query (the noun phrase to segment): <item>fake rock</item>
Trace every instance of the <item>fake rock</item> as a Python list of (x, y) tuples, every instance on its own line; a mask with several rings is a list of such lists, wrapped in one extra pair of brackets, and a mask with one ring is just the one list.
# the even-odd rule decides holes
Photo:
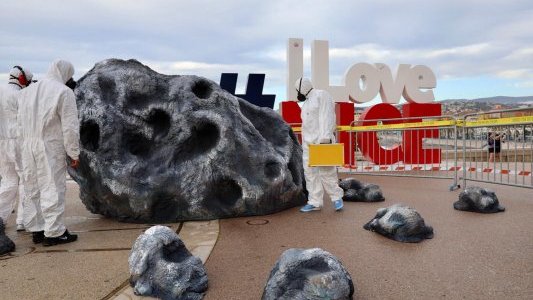
[(79, 80), (75, 91), (80, 118), (81, 155), (78, 169), (69, 168), (69, 173), (80, 186), (80, 198), (91, 212), (131, 222), (172, 222), (188, 220), (205, 220), (232, 217), (269, 214), (306, 203), (302, 161), (302, 150), (293, 132), (277, 113), (270, 109), (257, 107), (222, 90), (216, 83), (197, 76), (162, 75), (134, 60), (127, 61), (111, 59), (99, 63)]
[(15, 251), (15, 245), (11, 239), (5, 234), (5, 226), (2, 218), (0, 218), (0, 255), (7, 254), (7, 253)]
[(203, 293), (207, 290), (208, 280), (205, 269), (200, 259), (192, 255), (187, 249), (176, 233), (166, 226), (153, 226), (138, 237), (133, 246), (129, 258), (130, 284), (133, 288), (136, 295), (149, 296), (165, 299), (188, 300), (203, 299)]
[(430, 239), (434, 236), (432, 227), (425, 224), (424, 220), (416, 210), (407, 206), (397, 204), (386, 208), (382, 208), (378, 209), (376, 216), (362, 227), (367, 230), (376, 232), (384, 236), (397, 241), (415, 243), (423, 241), (425, 239)]
[(271, 273), (263, 293), (262, 300), (318, 300), (322, 299), (339, 300), (344, 300), (353, 299), (354, 287), (350, 274), (346, 270), (338, 259), (330, 253), (319, 248), (307, 249), (296, 249), (292, 248), (285, 251), (278, 260)]
[(485, 188), (478, 187), (472, 186), (473, 187), (468, 187), (459, 194), (459, 199), (453, 205), (456, 210), (469, 211), (473, 212), (486, 213), (494, 213), (501, 212), (505, 211), (505, 207), (501, 206), (497, 197), (494, 192)]

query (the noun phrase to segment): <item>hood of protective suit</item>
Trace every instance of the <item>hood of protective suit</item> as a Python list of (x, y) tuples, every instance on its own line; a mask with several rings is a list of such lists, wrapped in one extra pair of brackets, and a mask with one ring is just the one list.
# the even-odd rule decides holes
[(57, 60), (52, 63), (47, 73), (47, 77), (50, 77), (63, 83), (63, 84), (67, 82), (74, 74), (74, 69), (73, 65), (69, 62), (64, 60)]
[[(295, 87), (297, 91), (304, 95), (307, 95), (313, 87), (312, 82), (307, 78), (299, 78), (295, 83)], [(301, 82), (301, 87), (300, 84), (300, 80)]]
[[(22, 76), (22, 72), (19, 68), (13, 67), (10, 72), (9, 75), (9, 83), (22, 87), (18, 79), (21, 74)], [(24, 72), (25, 75), (28, 82), (31, 82), (33, 75), (28, 69), (24, 68), (21, 67)]]

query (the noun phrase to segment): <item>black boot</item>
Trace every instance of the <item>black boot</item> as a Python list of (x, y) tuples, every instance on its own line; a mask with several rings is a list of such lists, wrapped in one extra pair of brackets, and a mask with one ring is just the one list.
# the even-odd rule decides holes
[(38, 244), (43, 242), (45, 238), (44, 231), (40, 231), (36, 232), (32, 232), (32, 239), (34, 244)]
[(74, 235), (69, 233), (67, 229), (61, 236), (51, 238), (47, 237), (45, 237), (43, 242), (43, 246), (47, 247), (48, 246), (52, 246), (60, 244), (64, 244), (76, 241), (78, 236), (74, 234)]

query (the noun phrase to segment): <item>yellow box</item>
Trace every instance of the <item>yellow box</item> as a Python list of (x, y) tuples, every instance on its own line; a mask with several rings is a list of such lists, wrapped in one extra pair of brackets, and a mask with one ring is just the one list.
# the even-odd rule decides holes
[(344, 144), (340, 143), (334, 144), (309, 144), (309, 166), (313, 167), (320, 166), (344, 166)]

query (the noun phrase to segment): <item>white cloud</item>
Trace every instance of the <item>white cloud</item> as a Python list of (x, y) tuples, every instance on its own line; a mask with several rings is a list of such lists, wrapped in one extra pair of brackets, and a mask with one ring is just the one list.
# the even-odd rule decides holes
[(512, 51), (511, 53), (503, 58), (507, 61), (520, 61), (527, 64), (528, 63), (533, 66), (533, 47), (529, 47), (527, 48), (523, 48)]
[(511, 70), (505, 70), (498, 73), (498, 76), (504, 78), (508, 79), (525, 78), (533, 78), (533, 69), (513, 69)]
[(140, 61), (159, 73), (173, 75), (195, 75), (205, 77), (218, 83), (220, 81), (221, 73), (238, 73), (236, 93), (245, 93), (246, 81), (249, 73), (261, 73), (266, 74), (265, 82), (264, 93), (275, 91), (279, 98), (285, 97), (280, 92), (279, 83), (283, 84), (285, 73), (281, 70), (267, 67), (256, 64), (232, 64), (210, 63), (190, 61)]
[(81, 76), (97, 62), (112, 57), (127, 59), (134, 58), (153, 67), (157, 71), (168, 74), (196, 74), (218, 81), (221, 72), (239, 72), (239, 81), (245, 80), (247, 73), (266, 73), (266, 89), (277, 89), (285, 84), (286, 41), (290, 37), (304, 37), (304, 62), (306, 71), (310, 68), (310, 46), (312, 39), (329, 40), (331, 84), (339, 84), (341, 76), (350, 65), (359, 62), (384, 62), (394, 69), (399, 63), (424, 64), (433, 69), (439, 79), (491, 76), (513, 81), (515, 88), (527, 88), (531, 73), (516, 70), (531, 69), (533, 51), (532, 18), (533, 8), (528, 0), (453, 0), (428, 3), (427, 0), (397, 1), (367, 1), (333, 0), (327, 2), (303, 0), (297, 2), (282, 0), (261, 1), (229, 0), (225, 1), (191, 0), (141, 0), (137, 1), (115, 0), (82, 0), (72, 1), (50, 0), (0, 1), (0, 17), (4, 24), (20, 24), (20, 13), (24, 11), (25, 26), (4, 26), (0, 31), (0, 71), (8, 70), (14, 63), (28, 66), (36, 75), (44, 73), (52, 60), (59, 57), (71, 60), (76, 68), (76, 77)]
[(520, 69), (515, 69), (505, 70), (498, 73), (498, 76), (505, 79), (516, 80), (513, 86), (520, 89), (529, 89), (533, 88), (533, 68), (530, 69), (522, 68)]
[(361, 59), (373, 61), (381, 61), (392, 55), (391, 50), (376, 44), (363, 44), (348, 48), (334, 48), (330, 49), (330, 58), (353, 59)]
[(461, 57), (462, 56), (467, 56), (478, 55), (482, 54), (488, 50), (490, 50), (490, 43), (479, 43), (481, 44), (476, 44), (457, 47), (447, 48), (429, 51), (425, 55), (426, 57), (431, 58), (435, 58), (452, 55)]
[(9, 78), (9, 73), (0, 73), (0, 84), (3, 83), (4, 83), (8, 82)]
[(514, 85), (518, 88), (525, 88), (530, 89), (528, 88), (533, 88), (533, 80), (529, 80), (531, 81), (521, 81), (515, 84), (517, 85)]
[(193, 72), (209, 72), (214, 71), (218, 72), (225, 71), (225, 72), (233, 70), (233, 71), (241, 69), (249, 69), (253, 68), (253, 65), (247, 65), (211, 63), (191, 61), (181, 61), (159, 62), (152, 62), (148, 61), (147, 64), (153, 65), (155, 69), (159, 69), (162, 72), (178, 74), (181, 74)]
[[(286, 48), (286, 44), (266, 51), (260, 51), (252, 53), (248, 53), (245, 55), (251, 59), (254, 57), (259, 57), (274, 61), (281, 62), (286, 62), (287, 58)], [(303, 55), (304, 61), (309, 61), (311, 58), (311, 49), (307, 46), (304, 50)], [(286, 43), (288, 39), (284, 41)], [(331, 55), (331, 49), (330, 51), (330, 57)]]

